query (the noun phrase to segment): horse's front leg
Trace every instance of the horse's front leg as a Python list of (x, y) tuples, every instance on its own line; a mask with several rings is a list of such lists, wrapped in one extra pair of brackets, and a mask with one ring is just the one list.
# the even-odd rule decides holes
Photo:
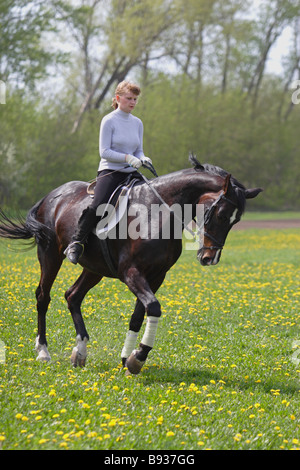
[(125, 365), (128, 358), (136, 347), (136, 343), (139, 332), (143, 323), (144, 318), (145, 314), (145, 308), (143, 304), (137, 299), (134, 311), (131, 317), (129, 325), (129, 329), (127, 333), (123, 349), (122, 350), (121, 355), (123, 367), (127, 366)]
[[(130, 328), (126, 338), (124, 347), (122, 351), (122, 359), (129, 371), (133, 374), (138, 374), (141, 370), (146, 360), (149, 353), (154, 345), (156, 335), (161, 311), (160, 305), (154, 294), (152, 289), (157, 290), (163, 280), (164, 276), (153, 282), (151, 287), (146, 279), (141, 274), (137, 268), (131, 267), (127, 272), (124, 280), (128, 287), (137, 297), (138, 301), (130, 322)], [(138, 349), (133, 350), (125, 362), (126, 357), (135, 342), (143, 321), (145, 310), (147, 314), (147, 321), (145, 331)]]

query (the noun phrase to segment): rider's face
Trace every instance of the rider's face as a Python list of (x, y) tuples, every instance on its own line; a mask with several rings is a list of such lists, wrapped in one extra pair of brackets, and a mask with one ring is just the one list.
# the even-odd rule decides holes
[(120, 110), (127, 113), (131, 113), (137, 104), (138, 96), (131, 92), (128, 92), (123, 95), (117, 95), (116, 97)]

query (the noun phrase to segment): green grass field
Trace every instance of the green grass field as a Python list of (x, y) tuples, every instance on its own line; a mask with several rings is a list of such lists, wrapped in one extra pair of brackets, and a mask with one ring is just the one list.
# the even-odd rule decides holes
[(293, 220), (297, 219), (296, 220), (300, 219), (300, 212), (294, 212), (296, 211), (290, 212), (287, 211), (283, 212), (253, 212), (249, 211), (244, 214), (242, 220), (286, 220), (288, 219)]
[(163, 312), (155, 347), (140, 375), (126, 377), (120, 363), (120, 355), (134, 303), (133, 295), (118, 281), (106, 279), (87, 296), (83, 305), (85, 322), (90, 335), (88, 363), (84, 369), (72, 368), (69, 359), (75, 340), (75, 331), (63, 294), (81, 272), (79, 268), (65, 263), (53, 287), (51, 303), (47, 318), (48, 343), (52, 361), (46, 364), (37, 362), (34, 349), (36, 329), (35, 290), (39, 280), (39, 268), (35, 251), (16, 253), (7, 250), (7, 243), (0, 243), (0, 345), (5, 346), (5, 357), (0, 365), (0, 446), (4, 449), (131, 449), (170, 450), (235, 449), (300, 449), (300, 312), (299, 308), (300, 284), (300, 230), (251, 230), (230, 232), (219, 266), (204, 268), (197, 263), (195, 252), (185, 251), (158, 293)]

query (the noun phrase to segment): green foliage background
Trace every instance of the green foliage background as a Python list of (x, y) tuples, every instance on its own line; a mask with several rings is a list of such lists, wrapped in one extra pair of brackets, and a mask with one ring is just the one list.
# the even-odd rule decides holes
[[(247, 186), (262, 186), (265, 192), (250, 205), (254, 210), (299, 210), (300, 185), (299, 144), (300, 106), (293, 105), (291, 83), (299, 77), (300, 9), (298, 2), (293, 0), (263, 1), (255, 19), (246, 15), (253, 2), (234, 0), (169, 1), (164, 0), (122, 1), (82, 0), (78, 2), (54, 0), (47, 2), (19, 0), (13, 3), (3, 0), (0, 9), (1, 35), (0, 46), (0, 79), (6, 84), (6, 104), (0, 104), (0, 205), (26, 210), (52, 189), (69, 180), (90, 180), (95, 177), (99, 160), (98, 142), (100, 121), (111, 110), (110, 104), (116, 84), (125, 78), (137, 81), (142, 86), (142, 95), (135, 112), (144, 122), (144, 152), (152, 159), (159, 174), (168, 173), (188, 166), (188, 153), (193, 151), (201, 161), (221, 166)], [(281, 76), (267, 73), (267, 63), (270, 51), (287, 26), (293, 31), (291, 46), (286, 52)]]

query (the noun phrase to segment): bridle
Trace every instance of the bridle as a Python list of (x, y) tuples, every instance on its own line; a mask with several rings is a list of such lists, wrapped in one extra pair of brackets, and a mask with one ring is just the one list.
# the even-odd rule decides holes
[[(206, 212), (204, 216), (204, 227), (208, 226), (209, 225), (217, 207), (218, 203), (221, 201), (225, 201), (229, 203), (235, 207), (235, 208), (239, 208), (237, 204), (226, 197), (224, 192), (223, 189), (218, 197)], [(211, 240), (215, 245), (211, 246), (202, 245), (201, 250), (222, 250), (224, 246), (224, 243), (219, 242), (215, 237), (206, 231), (204, 229), (204, 237), (205, 237)]]

